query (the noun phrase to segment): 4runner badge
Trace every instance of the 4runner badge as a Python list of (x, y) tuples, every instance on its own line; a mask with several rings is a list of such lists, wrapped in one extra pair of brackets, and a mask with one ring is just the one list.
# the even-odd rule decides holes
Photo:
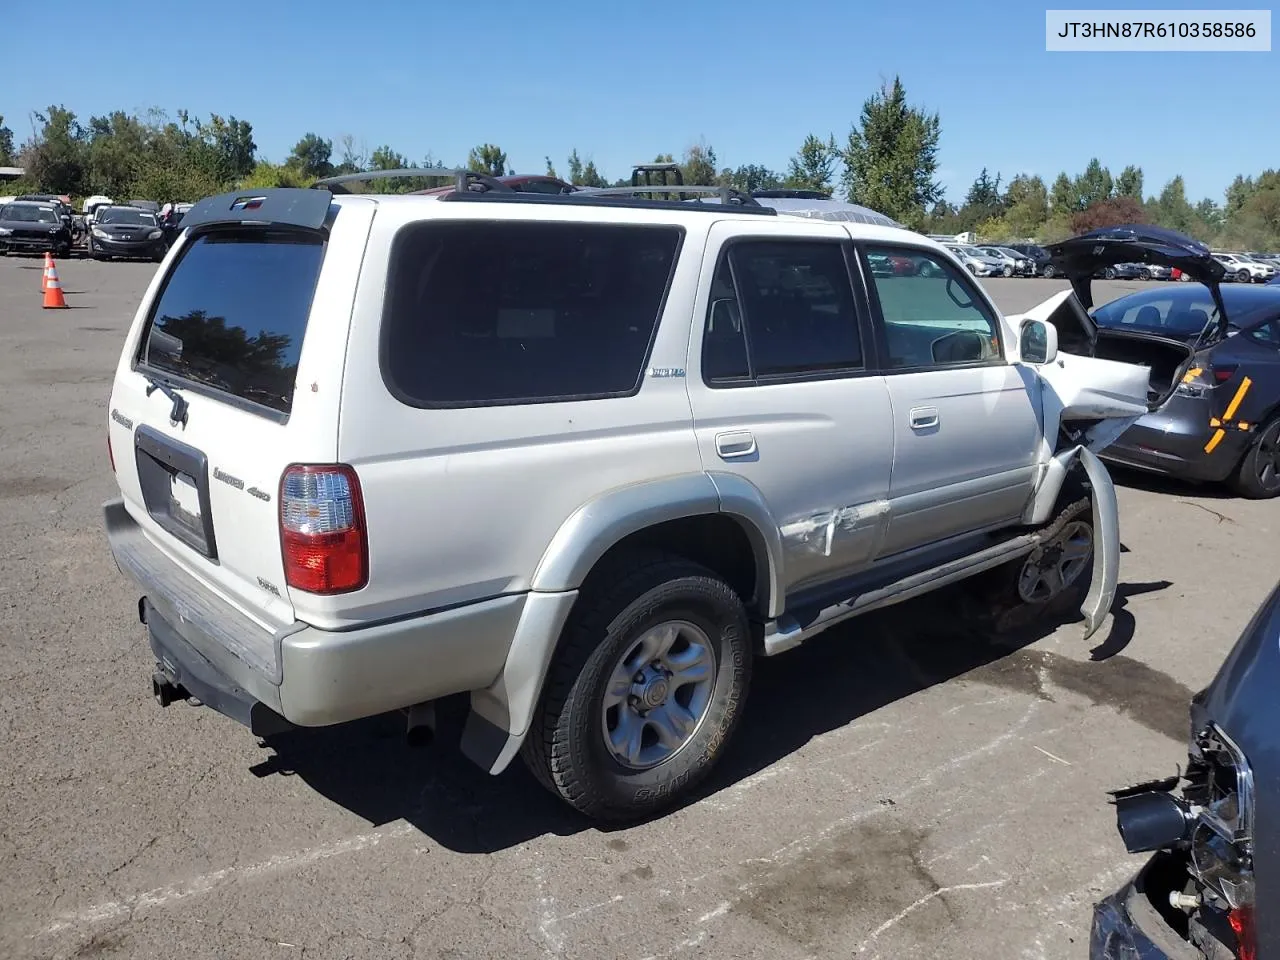
[(686, 373), (684, 368), (672, 367), (651, 367), (647, 372), (650, 377), (659, 378), (681, 378), (685, 377)]

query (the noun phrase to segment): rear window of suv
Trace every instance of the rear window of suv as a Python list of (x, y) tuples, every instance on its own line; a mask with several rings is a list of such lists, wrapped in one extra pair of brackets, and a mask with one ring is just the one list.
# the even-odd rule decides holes
[(404, 227), (393, 244), (381, 345), (383, 375), (390, 391), (402, 402), (415, 407), (458, 407), (626, 396), (638, 390), (683, 234), (679, 227), (568, 222), (435, 221)]
[(143, 335), (138, 362), (144, 367), (283, 416), (291, 411), (298, 360), (325, 249), (322, 237), (296, 232), (255, 229), (210, 232), (197, 237), (182, 254), (166, 280)]

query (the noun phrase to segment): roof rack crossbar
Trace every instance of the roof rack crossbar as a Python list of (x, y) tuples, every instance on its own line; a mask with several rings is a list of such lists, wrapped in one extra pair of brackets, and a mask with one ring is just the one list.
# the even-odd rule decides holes
[(473, 182), (483, 190), (514, 192), (511, 187), (490, 175), (461, 168), (434, 167), (436, 168), (405, 168), (386, 170), (365, 171), (328, 177), (317, 180), (311, 186), (318, 189), (329, 189), (333, 192), (344, 193), (350, 192), (343, 189), (333, 191), (332, 187), (351, 182), (359, 182), (380, 179), (398, 179), (414, 177), (449, 177), (454, 179), (457, 191), (473, 189)]
[(636, 185), (593, 189), (588, 192), (590, 196), (610, 196), (640, 194), (657, 194), (664, 193), (717, 195), (723, 204), (735, 203), (746, 206), (763, 206), (749, 194), (727, 186), (678, 184), (664, 185)]
[[(543, 194), (518, 191), (498, 192), (455, 191), (439, 196), (440, 201), (465, 201), (578, 206), (611, 206), (659, 210), (715, 213), (724, 211), (724, 206), (638, 196), (634, 187), (583, 190), (568, 194)], [(774, 208), (754, 203), (731, 204), (730, 211), (737, 213), (776, 216), (778, 212)], [(646, 192), (679, 192), (679, 188), (659, 188)]]

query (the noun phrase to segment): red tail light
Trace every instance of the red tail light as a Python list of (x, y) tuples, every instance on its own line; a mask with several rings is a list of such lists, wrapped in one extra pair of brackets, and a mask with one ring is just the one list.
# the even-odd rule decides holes
[(339, 465), (292, 465), (285, 470), (281, 480), (279, 502), (282, 549), (286, 582), (292, 588), (323, 595), (349, 592), (365, 587), (368, 577), (368, 556), (364, 511), (358, 477), (351, 466)]
[(1237, 369), (1237, 365), (1225, 365), (1223, 366), (1214, 367), (1213, 374), (1215, 382), (1220, 384), (1228, 382), (1234, 375)]
[(1228, 915), (1228, 920), (1237, 938), (1237, 955), (1240, 960), (1257, 960), (1257, 941), (1255, 923), (1254, 909), (1252, 905), (1246, 905), (1231, 910)]

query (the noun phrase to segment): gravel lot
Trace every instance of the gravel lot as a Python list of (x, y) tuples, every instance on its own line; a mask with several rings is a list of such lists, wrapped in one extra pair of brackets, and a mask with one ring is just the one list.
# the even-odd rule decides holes
[[(608, 832), (586, 825), (534, 784), (519, 765), (491, 779), (448, 749), (409, 750), (394, 720), (293, 736), (267, 746), (210, 710), (155, 705), (134, 590), (114, 568), (101, 528), (100, 503), (114, 494), (104, 438), (108, 390), (122, 335), (155, 265), (64, 261), (58, 268), (72, 310), (41, 311), (39, 259), (0, 258), (0, 535), (5, 624), (0, 655), (0, 956), (174, 958), (712, 957), (1061, 958), (1086, 956), (1090, 906), (1140, 864), (1123, 853), (1104, 791), (1172, 771), (1184, 760), (1187, 699), (1214, 671), (1280, 569), (1276, 505), (1230, 500), (1217, 491), (1120, 476), (1124, 555), (1115, 619), (1087, 644), (1074, 624), (1024, 645), (996, 645), (958, 624), (956, 592), (866, 618), (759, 667), (745, 723), (705, 798), (652, 824)], [(1057, 281), (998, 280), (987, 284), (1006, 311), (1020, 311), (1065, 285)], [(1108, 299), (1141, 285), (1100, 283)], [(460, 722), (443, 720), (442, 739)]]

